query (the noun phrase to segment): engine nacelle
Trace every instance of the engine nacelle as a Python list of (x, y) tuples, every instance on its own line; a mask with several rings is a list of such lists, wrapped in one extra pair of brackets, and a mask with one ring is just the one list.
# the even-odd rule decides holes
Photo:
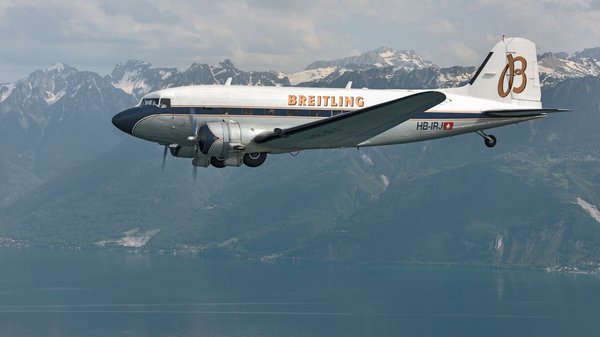
[(198, 142), (201, 153), (209, 157), (215, 157), (221, 159), (227, 158), (230, 151), (233, 147), (237, 145), (241, 146), (241, 133), (239, 124), (234, 121), (224, 121), (222, 122), (213, 122), (202, 125), (198, 132)]
[(212, 122), (204, 124), (198, 129), (197, 140), (197, 150), (195, 145), (189, 146), (178, 146), (169, 148), (171, 153), (174, 157), (193, 158), (193, 165), (203, 167), (211, 165), (215, 167), (236, 166), (240, 166), (245, 163), (249, 166), (256, 167), (264, 162), (265, 152), (262, 161), (257, 162), (251, 157), (245, 160), (247, 144), (242, 144), (242, 137), (247, 141), (254, 137), (256, 131), (252, 128), (245, 128), (243, 134), (240, 126), (238, 122), (231, 120), (224, 120), (221, 122)]

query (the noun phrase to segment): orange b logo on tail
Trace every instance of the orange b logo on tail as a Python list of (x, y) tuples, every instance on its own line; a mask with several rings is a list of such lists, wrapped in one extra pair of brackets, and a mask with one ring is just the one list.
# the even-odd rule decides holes
[[(527, 78), (525, 72), (527, 66), (527, 62), (525, 58), (521, 56), (514, 57), (510, 54), (507, 55), (508, 63), (504, 68), (499, 79), (498, 86), (498, 93), (500, 97), (504, 97), (508, 96), (511, 90), (517, 94), (523, 92), (526, 87), (527, 83)], [(516, 76), (521, 76), (521, 84), (517, 87), (513, 88), (514, 80)], [(508, 72), (508, 85), (505, 90), (505, 80), (507, 76)], [(515, 67), (516, 62), (520, 62), (520, 67)]]

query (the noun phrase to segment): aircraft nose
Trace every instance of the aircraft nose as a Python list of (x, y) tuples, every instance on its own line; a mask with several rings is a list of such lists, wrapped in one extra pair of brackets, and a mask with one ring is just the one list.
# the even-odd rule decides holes
[(113, 125), (125, 133), (132, 134), (135, 124), (140, 120), (140, 116), (137, 108), (132, 108), (123, 111), (115, 115), (112, 119)]
[(127, 119), (125, 115), (126, 111), (123, 111), (113, 116), (112, 121), (113, 125), (122, 131), (131, 134), (131, 130), (129, 129), (127, 123), (126, 124), (126, 119)]

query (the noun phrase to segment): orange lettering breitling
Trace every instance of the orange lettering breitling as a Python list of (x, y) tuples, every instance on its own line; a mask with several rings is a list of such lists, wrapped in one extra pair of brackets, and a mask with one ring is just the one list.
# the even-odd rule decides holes
[(361, 108), (365, 106), (364, 97), (360, 96), (319, 96), (307, 95), (288, 95), (288, 106), (332, 107), (345, 108)]
[[(510, 53), (507, 56), (508, 61), (501, 74), (498, 84), (498, 95), (501, 97), (505, 97), (509, 95), (511, 90), (511, 88), (514, 93), (518, 94), (524, 91), (526, 87), (527, 83), (527, 78), (525, 73), (527, 66), (527, 62), (525, 58), (521, 56), (513, 57)], [(517, 87), (513, 87), (514, 81), (515, 76), (521, 76), (521, 84)], [(507, 76), (508, 72), (508, 85), (505, 90), (505, 80)], [(516, 67), (515, 65), (516, 61), (520, 63), (520, 67)]]

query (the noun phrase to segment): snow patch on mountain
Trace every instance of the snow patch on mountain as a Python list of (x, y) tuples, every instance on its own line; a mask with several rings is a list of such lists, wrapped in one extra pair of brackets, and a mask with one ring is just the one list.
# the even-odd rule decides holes
[(436, 79), (437, 87), (444, 88), (454, 87), (458, 86), (463, 85), (468, 82), (472, 77), (476, 70), (476, 67), (452, 67), (450, 68), (446, 68), (440, 69)]
[(53, 65), (52, 65), (44, 70), (48, 73), (52, 72), (61, 73), (65, 70), (65, 64), (63, 63), (57, 63)]
[(382, 174), (381, 173), (380, 178), (381, 179), (383, 186), (383, 190), (385, 191), (388, 187), (390, 184), (389, 178), (386, 175)]
[(292, 85), (297, 85), (301, 83), (311, 82), (320, 80), (328, 76), (337, 69), (334, 67), (326, 67), (324, 68), (310, 69), (290, 74), (286, 75)]
[(57, 92), (48, 91), (45, 93), (44, 98), (45, 102), (49, 105), (51, 105), (55, 103), (59, 100), (65, 95), (66, 91), (65, 90), (61, 90)]
[(15, 84), (13, 83), (6, 83), (4, 84), (0, 84), (0, 102), (4, 101), (5, 99), (9, 97), (15, 88)]
[[(111, 74), (112, 84), (116, 88), (120, 89), (129, 94), (136, 95), (147, 93), (150, 89), (146, 82), (154, 75), (147, 70), (151, 70), (151, 64), (147, 62), (136, 60), (130, 60), (126, 62), (117, 64)], [(171, 75), (169, 70), (163, 69), (154, 69), (162, 79), (168, 78)]]
[(134, 71), (126, 71), (121, 78), (117, 81), (112, 83), (114, 87), (120, 89), (129, 94), (134, 94), (134, 91), (140, 90), (146, 92), (147, 86), (142, 77), (138, 72)]
[(579, 197), (577, 199), (577, 204), (585, 211), (595, 220), (599, 223), (600, 223), (600, 212), (596, 206), (590, 203)]
[(173, 73), (172, 71), (160, 70), (159, 73), (161, 77), (162, 80), (165, 80), (173, 75)]

